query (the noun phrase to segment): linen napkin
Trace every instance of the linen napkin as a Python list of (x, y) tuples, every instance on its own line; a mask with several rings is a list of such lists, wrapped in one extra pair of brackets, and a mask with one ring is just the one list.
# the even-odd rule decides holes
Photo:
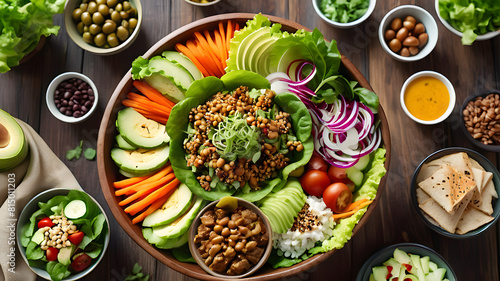
[(65, 165), (51, 150), (45, 142), (32, 127), (20, 120), (16, 120), (23, 130), (29, 147), (29, 153), (23, 163), (9, 171), (0, 173), (0, 201), (2, 205), (0, 209), (0, 218), (3, 223), (0, 230), (0, 265), (2, 270), (0, 274), (0, 280), (17, 281), (28, 281), (35, 280), (36, 276), (26, 263), (19, 252), (16, 237), (17, 219), (25, 205), (36, 195), (41, 192), (53, 188), (60, 188), (81, 189), (79, 184), (71, 172)]

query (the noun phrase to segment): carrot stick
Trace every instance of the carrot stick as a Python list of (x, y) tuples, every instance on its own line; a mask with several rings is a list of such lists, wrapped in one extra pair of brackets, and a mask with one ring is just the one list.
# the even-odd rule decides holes
[(206, 68), (210, 75), (211, 76), (216, 76), (217, 68), (218, 67), (214, 67), (208, 56), (204, 54), (202, 50), (201, 51), (193, 41), (188, 40), (186, 43), (187, 48), (189, 48), (200, 60), (200, 61)]
[(164, 196), (177, 187), (180, 183), (180, 182), (176, 177), (174, 180), (158, 189), (151, 193), (144, 199), (133, 204), (126, 208), (125, 207), (125, 212), (131, 214), (129, 215), (134, 215), (145, 208), (149, 205), (157, 198)]
[(357, 201), (353, 202), (346, 207), (341, 213), (346, 212), (354, 210), (357, 206), (367, 201), (369, 201), (368, 199), (364, 198), (365, 199), (361, 199)]
[(149, 98), (151, 100), (163, 105), (172, 107), (176, 104), (165, 97), (158, 91), (146, 83), (138, 80), (134, 80), (133, 85), (135, 87), (143, 94)]
[(157, 181), (168, 174), (169, 173), (173, 170), (170, 164), (164, 168), (155, 174), (151, 176), (147, 179), (141, 182), (122, 189), (115, 191), (115, 196), (119, 196), (127, 194), (131, 194), (129, 193), (142, 185), (150, 183)]
[(215, 43), (211, 36), (209, 31), (208, 30), (204, 30), (204, 36), (212, 52), (216, 57), (218, 61), (222, 62), (222, 59), (221, 54), (219, 48)]
[(234, 35), (233, 32), (234, 32), (232, 27), (232, 23), (229, 19), (227, 23), (226, 41), (226, 48), (228, 52), (230, 48), (230, 40), (233, 36)]
[(194, 54), (185, 46), (179, 43), (175, 45), (175, 49), (179, 52), (180, 52), (187, 56), (196, 66), (202, 73), (205, 77), (210, 75), (209, 74), (208, 72), (198, 60)]
[(114, 182), (113, 184), (115, 188), (123, 188), (140, 182), (148, 178), (148, 176), (143, 176), (141, 177), (134, 177), (126, 179), (119, 181)]
[(131, 100), (136, 101), (147, 106), (149, 106), (153, 107), (162, 111), (171, 111), (172, 107), (162, 105), (150, 100), (144, 96), (133, 93), (130, 93), (126, 96)]
[(135, 217), (132, 221), (133, 224), (136, 224), (143, 221), (144, 219), (156, 210), (160, 208), (166, 201), (170, 196), (170, 194), (167, 194), (167, 195), (160, 198), (152, 203), (148, 208), (148, 209), (143, 212), (139, 215)]
[(135, 190), (136, 192), (119, 202), (119, 206), (124, 206), (138, 199), (142, 196), (150, 193), (171, 181), (175, 177), (173, 173), (171, 173), (157, 181), (141, 186), (141, 188), (137, 190)]
[(200, 53), (203, 53), (207, 55), (209, 61), (215, 66), (218, 71), (218, 73), (216, 73), (221, 75), (217, 77), (222, 76), (223, 70), (220, 64), (220, 61), (217, 60), (215, 54), (214, 56), (207, 42), (199, 32), (195, 32), (194, 34), (199, 44), (196, 44), (197, 47)]
[(225, 50), (223, 51), (227, 52), (228, 49), (227, 48), (226, 40), (225, 40), (226, 38), (224, 26), (222, 22), (219, 22), (219, 30), (222, 41), (221, 42), (224, 47)]
[(219, 33), (216, 29), (214, 33), (215, 37), (215, 43), (218, 47), (220, 54), (222, 64), (223, 68), (226, 68), (227, 64), (226, 62), (227, 58), (226, 46), (223, 43), (220, 33)]
[(171, 111), (170, 109), (163, 109), (157, 108), (155, 104), (150, 104), (137, 101), (129, 99), (122, 100), (122, 104), (128, 107), (130, 107), (142, 109), (148, 112), (154, 113), (157, 115), (163, 116), (167, 116), (168, 117)]
[(371, 204), (374, 201), (368, 200), (370, 201), (365, 201), (365, 202), (358, 205), (357, 207), (350, 211), (341, 213), (339, 214), (333, 214), (332, 217), (334, 219), (338, 219), (345, 218), (349, 217), (354, 214), (362, 208)]

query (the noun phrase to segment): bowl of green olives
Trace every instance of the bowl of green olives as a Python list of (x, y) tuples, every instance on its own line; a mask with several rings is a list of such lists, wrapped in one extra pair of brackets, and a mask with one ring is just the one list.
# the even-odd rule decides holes
[(68, 0), (65, 7), (64, 16), (65, 24), (67, 32), (72, 40), (80, 47), (85, 50), (100, 55), (111, 55), (123, 51), (133, 43), (137, 37), (140, 30), (142, 19), (142, 8), (140, 0)]

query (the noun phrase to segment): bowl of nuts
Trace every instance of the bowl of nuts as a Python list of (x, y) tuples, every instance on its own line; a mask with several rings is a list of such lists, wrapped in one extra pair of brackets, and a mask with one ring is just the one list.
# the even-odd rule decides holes
[(130, 46), (135, 40), (139, 33), (142, 20), (142, 8), (140, 0), (80, 0), (68, 0), (65, 5), (64, 18), (67, 33), (76, 44), (83, 49), (92, 53), (100, 55), (112, 55), (121, 52)]
[(46, 97), (46, 103), (49, 110), (53, 116), (62, 121), (68, 123), (78, 123), (83, 121), (90, 117), (94, 112), (97, 106), (98, 100), (98, 92), (96, 87), (92, 80), (83, 74), (75, 72), (67, 72), (61, 74), (54, 78), (47, 88)]
[(438, 39), (438, 30), (436, 22), (430, 13), (418, 6), (414, 5), (404, 5), (395, 8), (387, 13), (381, 21), (378, 34), (380, 43), (383, 49), (394, 59), (405, 62), (410, 62), (419, 60), (425, 57), (433, 51)]
[(257, 206), (245, 200), (239, 198), (228, 196), (207, 205), (196, 217), (189, 231), (189, 247), (192, 255), (200, 267), (213, 276), (226, 279), (241, 278), (248, 276), (256, 272), (265, 264), (271, 253), (272, 247), (272, 233), (270, 224), (267, 218)]
[(464, 102), (460, 114), (461, 126), (467, 139), (468, 139), (479, 148), (490, 151), (500, 152), (500, 91), (492, 89), (481, 90), (475, 94), (468, 97)]

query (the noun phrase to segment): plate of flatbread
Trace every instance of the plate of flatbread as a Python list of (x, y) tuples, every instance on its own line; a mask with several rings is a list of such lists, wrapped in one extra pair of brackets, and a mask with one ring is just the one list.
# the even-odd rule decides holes
[(413, 174), (411, 185), (411, 197), (418, 214), (430, 228), (443, 235), (454, 238), (468, 238), (482, 233), (496, 222), (500, 215), (500, 202), (498, 198), (500, 191), (500, 173), (488, 159), (476, 151), (465, 148), (454, 147), (440, 150), (433, 153), (423, 160)]

